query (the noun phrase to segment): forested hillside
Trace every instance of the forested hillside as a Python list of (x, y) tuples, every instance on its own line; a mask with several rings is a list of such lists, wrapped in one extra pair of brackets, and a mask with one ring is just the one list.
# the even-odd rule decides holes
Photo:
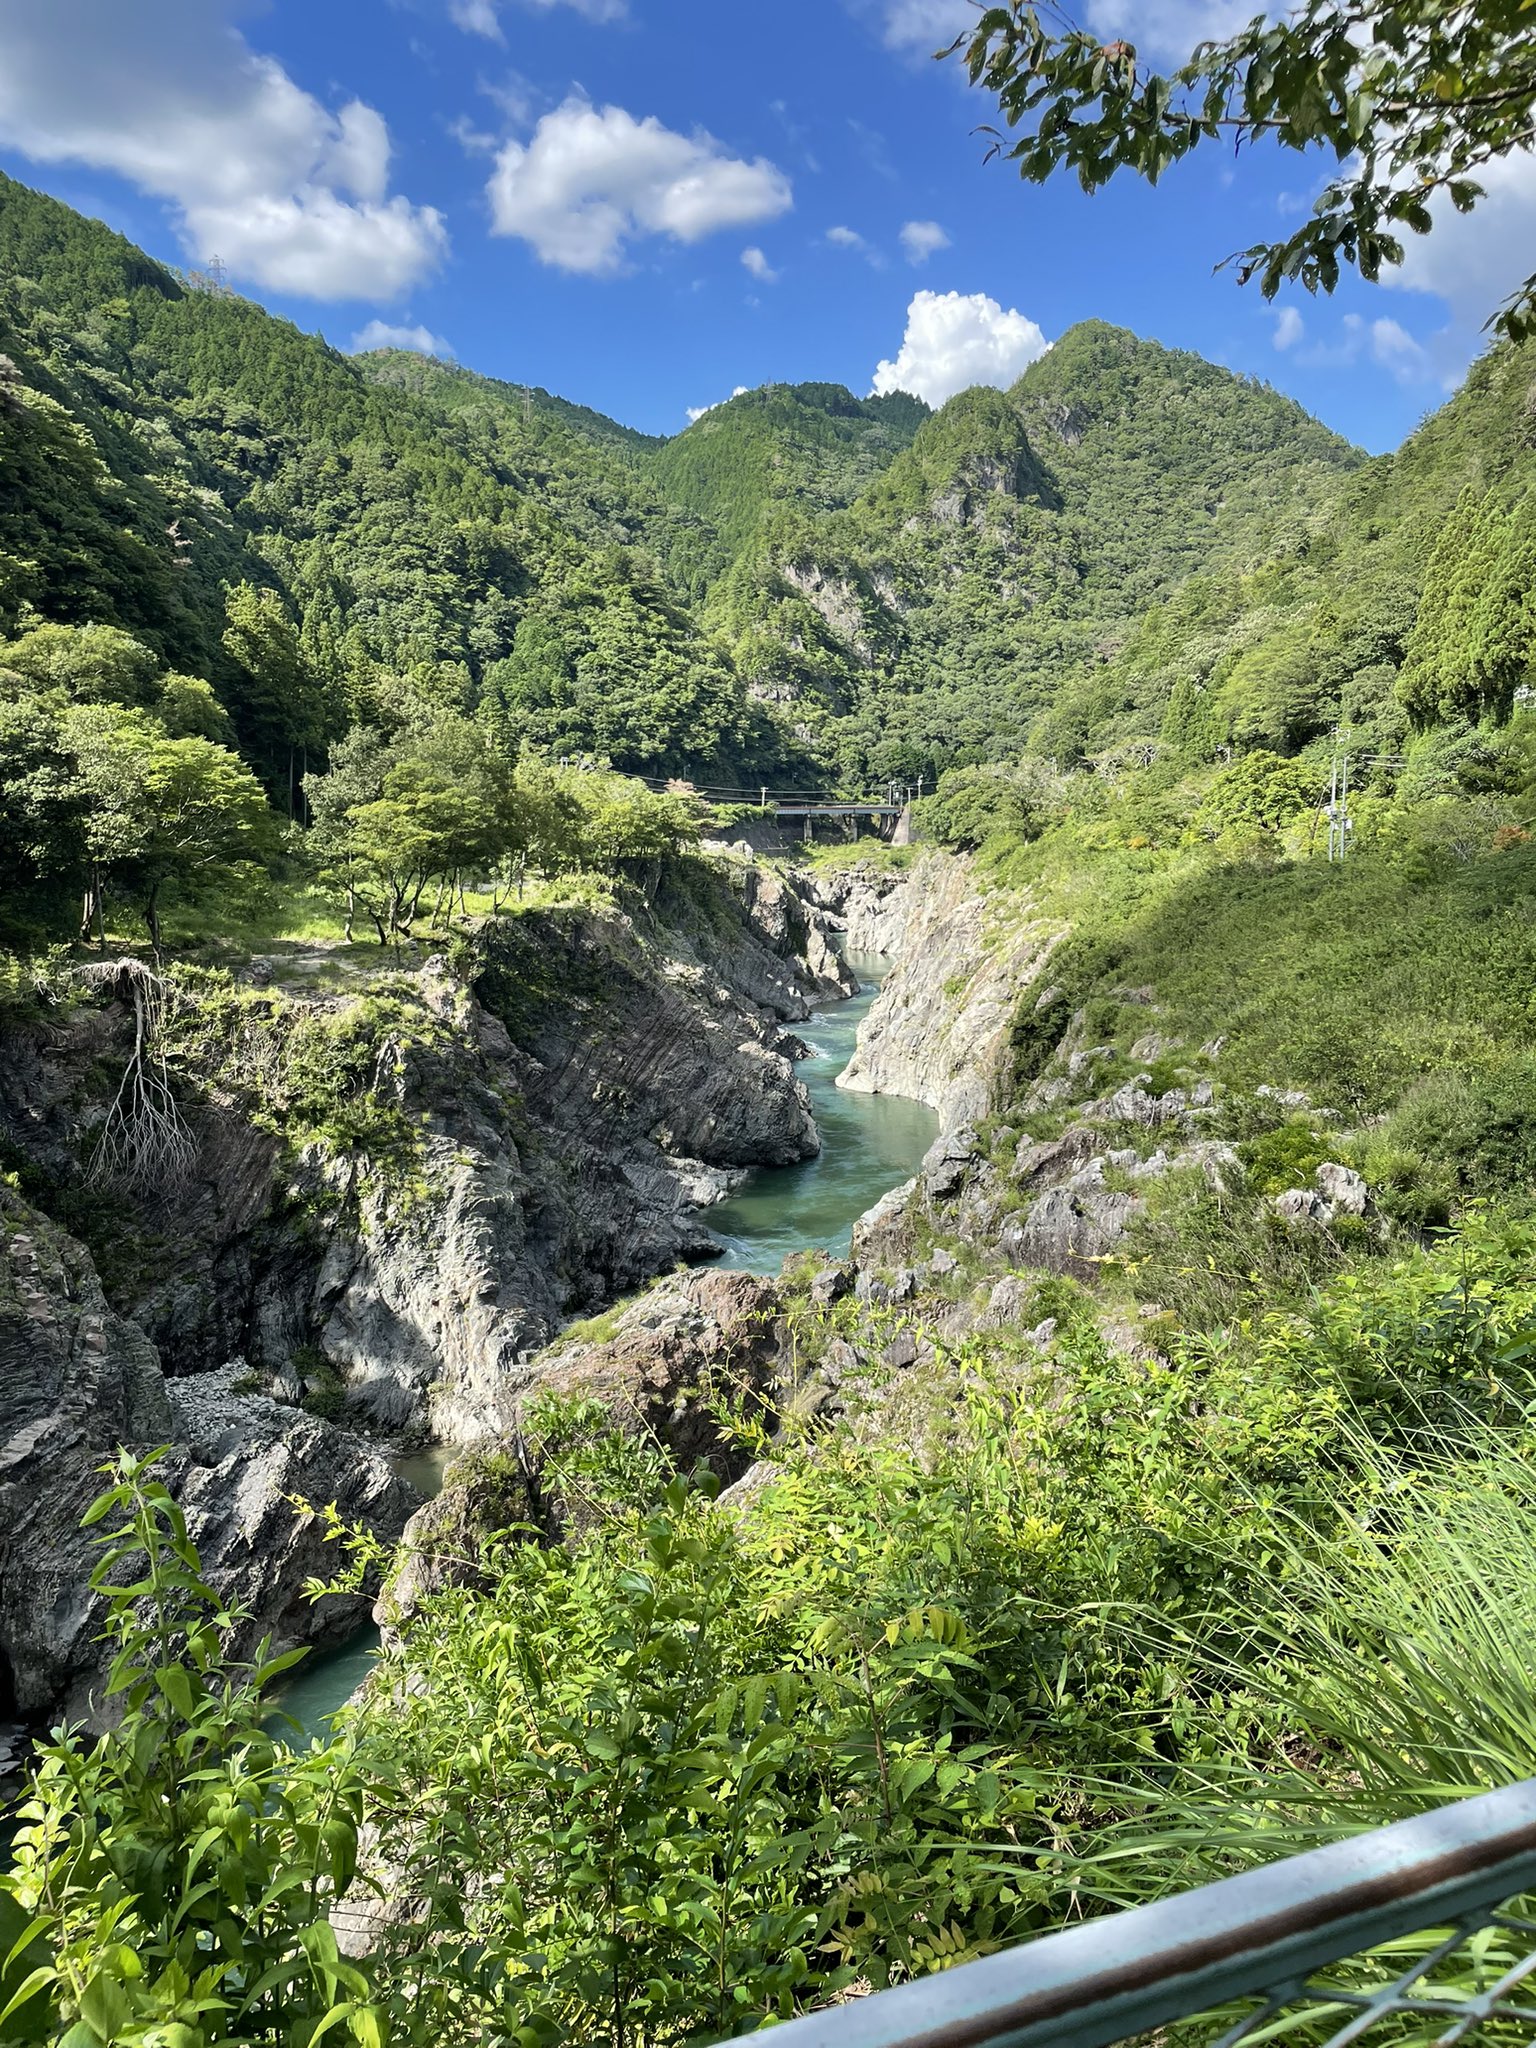
[[(1369, 753), (1397, 755), (1412, 729), (1476, 754), (1478, 721), (1505, 715), (1526, 673), (1531, 635), (1530, 363), (1505, 345), (1396, 457), (1369, 462), (1270, 388), (1097, 322), (1066, 334), (1009, 391), (967, 390), (935, 413), (905, 396), (861, 400), (837, 385), (772, 385), (717, 406), (672, 440), (654, 440), (564, 399), (395, 351), (350, 359), (241, 299), (182, 279), (54, 201), (9, 182), (0, 188), (0, 622), (8, 844), (29, 887), (111, 887), (112, 847), (86, 847), (63, 790), (143, 781), (152, 755), (172, 784), (193, 777), (207, 816), (232, 814), (219, 867), (265, 859), (257, 782), (278, 817), (309, 818), (304, 782), (336, 762), (382, 802), (383, 778), (408, 758), (449, 782), (479, 748), (489, 777), (568, 757), (733, 786), (910, 781), (1032, 754), (1065, 771), (1089, 762), (1196, 770), (1244, 749), (1299, 756), (1343, 721)], [(461, 834), (437, 864), (485, 866), (492, 849)]]
[[(660, 768), (782, 767), (783, 743), (632, 541), (658, 506), (554, 405), (516, 424), (478, 409), (454, 416), (238, 298), (189, 289), (113, 234), (10, 182), (0, 189), (0, 317), (5, 355), (5, 493), (0, 505), (0, 626), (11, 633), (39, 621), (123, 628), (167, 666), (210, 682), (247, 758), (287, 804), (295, 757), (318, 754), (359, 720), (387, 727), (440, 710), (487, 718), (514, 700), (541, 738), (609, 752), (621, 766)], [(536, 595), (560, 613), (565, 632), (552, 664), (537, 633), (519, 650), (517, 632)], [(262, 631), (231, 648), (232, 603), (260, 609)], [(593, 592), (603, 595), (601, 631), (591, 617)]]
[(1130, 620), (1197, 570), (1252, 565), (1311, 526), (1360, 458), (1291, 402), (1248, 380), (1096, 322), (1071, 330), (1005, 394), (979, 388), (959, 395), (920, 428), (910, 448), (845, 514), (765, 535), (747, 572), (733, 578), (715, 607), (749, 675), (795, 674), (803, 635), (782, 610), (796, 599), (814, 605), (840, 659), (826, 662), (853, 714), (831, 740), (851, 775), (932, 775), (953, 760), (1007, 759), (1018, 752), (1066, 679), (1112, 651)]
[[(948, 765), (1016, 754), (1064, 681), (1113, 650), (1130, 620), (1197, 571), (1249, 567), (1303, 541), (1361, 458), (1288, 399), (1200, 360), (1093, 322), (1067, 334), (1006, 394), (977, 387), (934, 414), (906, 396), (859, 400), (838, 385), (768, 386), (718, 405), (673, 440), (650, 444), (589, 420), (592, 440), (614, 446), (636, 479), (634, 503), (652, 503), (646, 534), (673, 586), (718, 636), (754, 699), (776, 709), (827, 768), (856, 782), (938, 775)], [(470, 403), (508, 424), (539, 415), (544, 399), (431, 363), (407, 368), (391, 357), (370, 373), (405, 381), (457, 416)]]

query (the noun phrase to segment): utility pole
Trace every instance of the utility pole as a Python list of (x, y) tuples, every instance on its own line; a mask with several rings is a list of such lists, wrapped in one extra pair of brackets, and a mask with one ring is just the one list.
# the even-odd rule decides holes
[(1336, 736), (1336, 749), (1333, 761), (1327, 814), (1329, 828), (1327, 857), (1330, 864), (1342, 864), (1347, 856), (1355, 825), (1349, 811), (1351, 757), (1341, 733)]

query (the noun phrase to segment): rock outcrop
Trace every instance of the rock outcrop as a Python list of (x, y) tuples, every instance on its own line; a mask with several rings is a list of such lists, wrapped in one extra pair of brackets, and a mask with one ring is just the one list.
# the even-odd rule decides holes
[[(342, 1421), (400, 1441), (489, 1439), (516, 1428), (538, 1353), (562, 1324), (673, 1267), (715, 1254), (706, 1212), (751, 1167), (809, 1159), (820, 1144), (785, 1027), (851, 987), (824, 914), (774, 875), (734, 862), (691, 874), (632, 915), (576, 909), (489, 922), (454, 959), (360, 966), (357, 954), (269, 958), (216, 983), (189, 977), (173, 985), (176, 1087), (194, 1155), (190, 1170), (156, 1188), (93, 1185), (92, 1139), (133, 1042), (133, 1021), (110, 981), (26, 1024), (9, 1019), (0, 1053), (0, 1142), (30, 1191), (28, 1204), (5, 1191), (0, 1217), (0, 1716), (82, 1705), (99, 1670), (101, 1609), (86, 1585), (95, 1552), (78, 1523), (115, 1449), (169, 1444), (163, 1468), (220, 1590), (284, 1643), (330, 1641), (358, 1625), (357, 1601), (305, 1602), (301, 1586), (336, 1563), (291, 1499), (330, 1503), (391, 1539), (419, 1501), (374, 1441), (288, 1404), (318, 1391)], [(672, 1322), (602, 1367), (600, 1393), (661, 1428), (667, 1371), (690, 1372), (757, 1284), (731, 1275), (697, 1275)], [(49, 1208), (77, 1217), (101, 1258), (46, 1219)], [(548, 1368), (562, 1383), (581, 1380), (580, 1360), (560, 1354)], [(682, 1442), (693, 1425), (687, 1405), (664, 1425)]]
[(847, 952), (896, 959), (904, 953), (907, 939), (907, 921), (916, 900), (910, 873), (862, 862), (843, 868), (796, 870), (794, 879), (797, 892), (825, 916), (833, 929), (842, 934)]
[(557, 1497), (526, 1427), (527, 1403), (536, 1396), (599, 1402), (611, 1427), (659, 1443), (683, 1470), (704, 1463), (726, 1484), (741, 1476), (749, 1461), (723, 1433), (713, 1404), (718, 1396), (764, 1400), (779, 1383), (786, 1346), (777, 1283), (751, 1274), (714, 1271), (663, 1280), (596, 1330), (577, 1331), (527, 1363), (522, 1383), (502, 1397), (502, 1433), (473, 1446), (448, 1467), (441, 1495), (421, 1509), (409, 1522), (396, 1571), (376, 1610), (382, 1626), (400, 1628), (423, 1597), (448, 1585), (477, 1582), (484, 1536), (523, 1523), (554, 1537), (583, 1523), (582, 1503)]
[[(0, 1059), (0, 1135), (48, 1193), (101, 1220), (115, 1302), (159, 1348), (170, 1373), (196, 1373), (240, 1355), (269, 1380), (303, 1376), (291, 1361), (321, 1354), (340, 1373), (348, 1416), (373, 1431), (462, 1442), (499, 1427), (498, 1394), (560, 1326), (676, 1265), (716, 1253), (706, 1214), (747, 1169), (813, 1157), (819, 1143), (785, 1026), (850, 986), (823, 919), (777, 876), (732, 862), (638, 918), (583, 910), (537, 913), (487, 924), (453, 971), (439, 960), (370, 978), (351, 957), (283, 981), (280, 960), (248, 976), (272, 999), (265, 1011), (203, 1032), (190, 986), (186, 1110), (197, 1154), (190, 1174), (156, 1195), (102, 1200), (88, 1186), (89, 1120), (101, 1116), (100, 1078), (125, 1058), (130, 1021), (107, 996), (80, 1003), (45, 1026), (13, 1031)], [(344, 1039), (354, 1022), (368, 1047), (371, 1093), (393, 1120), (385, 1153), (363, 1129), (353, 1146), (308, 1138), (285, 1111), (292, 1067), (324, 1033)], [(341, 1077), (338, 1124), (344, 1129), (357, 1079)], [(394, 1007), (367, 1039), (369, 1005)]]
[(356, 1628), (366, 1603), (350, 1596), (309, 1604), (302, 1591), (309, 1576), (329, 1576), (337, 1560), (317, 1521), (294, 1510), (293, 1495), (328, 1504), (393, 1540), (419, 1499), (374, 1447), (314, 1417), (233, 1391), (234, 1373), (167, 1385), (155, 1348), (135, 1324), (109, 1307), (91, 1258), (81, 1246), (0, 1185), (0, 1620), (0, 1710), (34, 1718), (61, 1706), (76, 1715), (93, 1711), (92, 1690), (101, 1668), (104, 1604), (88, 1584), (99, 1554), (94, 1531), (81, 1530), (81, 1516), (103, 1484), (99, 1467), (123, 1447), (144, 1451), (171, 1444), (160, 1472), (183, 1506), (210, 1579), (227, 1601), (250, 1611), (235, 1647), (242, 1651), (270, 1632), (280, 1647), (334, 1640)]
[(1011, 901), (985, 895), (978, 887), (970, 859), (929, 853), (918, 862), (904, 890), (897, 962), (860, 1033), (858, 1049), (838, 1084), (853, 1091), (896, 1094), (924, 1102), (938, 1111), (945, 1132), (987, 1115), (1006, 1072), (1010, 1055), (1009, 1034), (1019, 996), (1047, 962), (1058, 932)]

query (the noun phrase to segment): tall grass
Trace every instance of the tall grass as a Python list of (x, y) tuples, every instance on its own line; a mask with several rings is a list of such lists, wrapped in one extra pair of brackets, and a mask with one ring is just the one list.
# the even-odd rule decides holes
[(1133, 1781), (1089, 1788), (1095, 1836), (1072, 1870), (1084, 1898), (1126, 1906), (1536, 1775), (1536, 1439), (1469, 1421), (1454, 1436), (1392, 1454), (1356, 1430), (1339, 1473), (1334, 1511), (1324, 1521), (1278, 1512), (1261, 1569), (1235, 1549), (1225, 1562), (1223, 1605), (1177, 1627), (1157, 1617), (1122, 1616), (1115, 1625), (1164, 1663), (1156, 1759)]

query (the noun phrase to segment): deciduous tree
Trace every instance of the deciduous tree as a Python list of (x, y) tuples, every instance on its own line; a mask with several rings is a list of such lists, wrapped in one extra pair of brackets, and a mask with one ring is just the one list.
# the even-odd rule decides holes
[[(1403, 234), (1431, 232), (1436, 198), (1466, 213), (1484, 196), (1476, 178), (1488, 165), (1536, 143), (1536, 39), (1527, 0), (1309, 0), (1276, 18), (1262, 13), (1232, 37), (1202, 41), (1167, 75), (1148, 70), (1131, 40), (1101, 38), (1067, 21), (1057, 9), (1010, 0), (986, 8), (972, 32), (960, 38), (972, 81), (996, 98), (1009, 132), (996, 136), (996, 149), (1035, 183), (1066, 167), (1090, 193), (1127, 168), (1151, 181), (1202, 144), (1227, 143), (1236, 151), (1264, 139), (1301, 152), (1327, 151), (1339, 166), (1305, 222), (1284, 240), (1257, 243), (1234, 259), (1242, 282), (1256, 276), (1267, 298), (1292, 279), (1312, 290), (1333, 291), (1346, 264), (1371, 280), (1403, 258)], [(1493, 323), (1514, 339), (1536, 330), (1536, 276), (1516, 289)]]

